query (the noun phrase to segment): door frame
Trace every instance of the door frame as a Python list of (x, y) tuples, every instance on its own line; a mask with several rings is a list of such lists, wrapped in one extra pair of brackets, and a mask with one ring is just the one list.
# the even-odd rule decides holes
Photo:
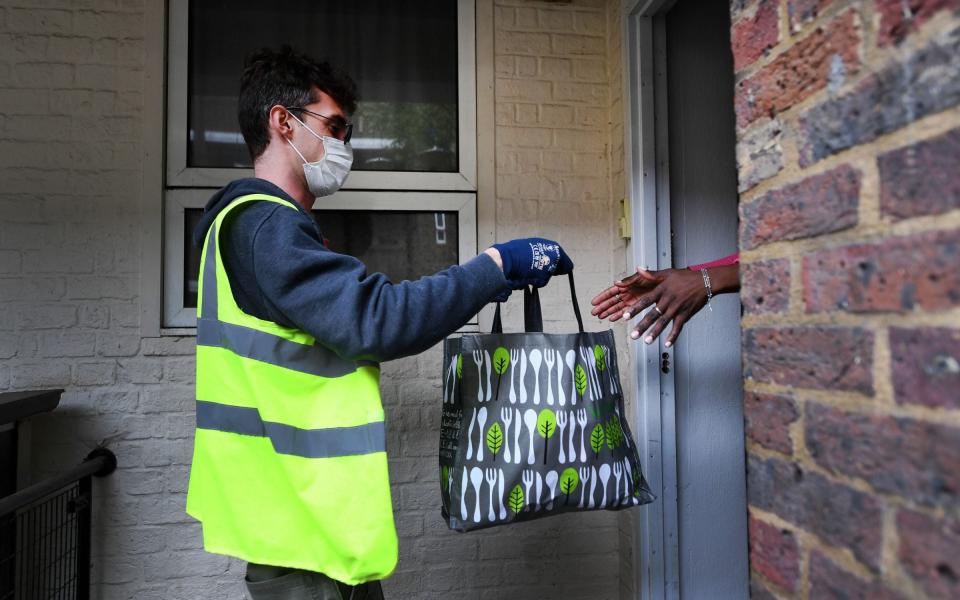
[[(666, 52), (664, 21), (656, 18), (669, 10), (677, 0), (622, 0), (622, 15), (625, 127), (628, 137), (625, 146), (626, 178), (631, 207), (633, 233), (627, 252), (631, 265), (644, 265), (652, 269), (672, 268), (667, 121)], [(634, 430), (637, 434), (649, 484), (657, 497), (656, 501), (642, 508), (634, 533), (634, 589), (643, 600), (680, 598), (680, 574), (678, 502), (677, 435), (674, 377), (672, 369), (661, 369), (663, 358), (673, 363), (673, 349), (664, 347), (662, 335), (654, 344), (647, 345), (638, 340), (631, 344), (631, 358), (637, 367), (634, 371)]]

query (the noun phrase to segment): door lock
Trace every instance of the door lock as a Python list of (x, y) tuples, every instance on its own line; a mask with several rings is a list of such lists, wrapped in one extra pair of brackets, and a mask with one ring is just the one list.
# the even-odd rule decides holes
[(670, 357), (668, 352), (663, 352), (661, 358), (661, 365), (660, 367), (662, 372), (666, 374), (670, 372)]

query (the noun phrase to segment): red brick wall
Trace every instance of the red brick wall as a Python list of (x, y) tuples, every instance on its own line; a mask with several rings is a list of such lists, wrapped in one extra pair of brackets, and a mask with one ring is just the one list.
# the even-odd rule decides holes
[(747, 425), (750, 562), (754, 598), (960, 598), (960, 0), (733, 0), (731, 9), (740, 192), (745, 410)]

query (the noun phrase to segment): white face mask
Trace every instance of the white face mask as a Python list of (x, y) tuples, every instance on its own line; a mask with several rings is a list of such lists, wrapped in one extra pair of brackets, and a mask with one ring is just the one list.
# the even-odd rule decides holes
[(302, 121), (294, 115), (290, 113), (303, 127), (322, 142), (324, 149), (324, 155), (320, 160), (313, 162), (308, 162), (302, 154), (288, 138), (288, 142), (304, 163), (303, 167), (309, 191), (316, 197), (322, 197), (331, 195), (340, 189), (344, 183), (352, 166), (353, 152), (350, 145), (335, 138), (319, 135), (311, 129)]

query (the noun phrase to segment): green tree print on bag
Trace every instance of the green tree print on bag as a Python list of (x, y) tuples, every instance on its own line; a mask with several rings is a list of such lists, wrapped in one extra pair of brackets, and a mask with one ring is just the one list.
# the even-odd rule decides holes
[(493, 354), (493, 366), (494, 370), (497, 374), (497, 383), (493, 399), (496, 401), (499, 400), (499, 392), (501, 380), (503, 375), (509, 366), (510, 362), (510, 353), (505, 347), (498, 347)]
[(549, 439), (554, 435), (556, 428), (556, 417), (554, 412), (550, 409), (544, 409), (538, 414), (537, 425), (537, 431), (545, 440), (543, 459), (543, 464), (547, 465), (547, 460), (549, 444)]
[(570, 494), (578, 487), (580, 481), (577, 470), (573, 468), (567, 468), (561, 473), (560, 480), (560, 491), (566, 495), (565, 505), (569, 505)]
[(576, 389), (580, 397), (581, 401), (583, 401), (583, 397), (587, 387), (588, 381), (588, 377), (582, 364), (577, 363), (575, 374), (575, 383)]
[(602, 425), (598, 423), (591, 432), (590, 440), (591, 448), (595, 453), (595, 457), (599, 460), (599, 453), (603, 446), (605, 438), (604, 429)]
[(521, 485), (517, 484), (511, 491), (508, 498), (508, 505), (511, 511), (515, 513), (519, 513), (524, 509), (525, 496)]
[(503, 432), (499, 422), (494, 422), (488, 430), (487, 432), (486, 439), (487, 447), (493, 455), (494, 462), (496, 462), (497, 455), (501, 449), (504, 441)]
[(603, 376), (606, 368), (605, 353), (603, 348), (599, 345), (595, 345), (593, 349), (596, 369), (598, 374), (601, 393), (601, 399), (603, 396), (603, 391), (605, 387)]

